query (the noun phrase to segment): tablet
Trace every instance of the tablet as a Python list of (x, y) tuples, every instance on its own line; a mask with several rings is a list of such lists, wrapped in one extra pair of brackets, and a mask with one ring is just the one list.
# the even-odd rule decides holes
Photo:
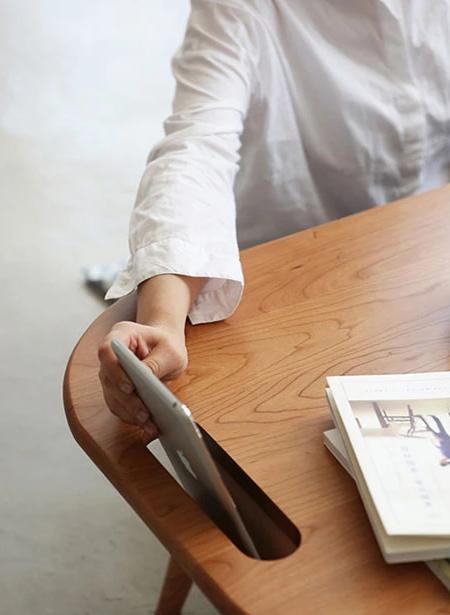
[(153, 374), (149, 368), (118, 340), (112, 340), (111, 346), (122, 367), (134, 384), (139, 396), (151, 414), (153, 421), (159, 430), (159, 440), (184, 488), (214, 522), (227, 534), (231, 531), (232, 537), (246, 553), (254, 557), (260, 559), (257, 549), (248, 529), (242, 519), (237, 506), (223, 480), (199, 428), (193, 420), (190, 410), (176, 398), (168, 388)]

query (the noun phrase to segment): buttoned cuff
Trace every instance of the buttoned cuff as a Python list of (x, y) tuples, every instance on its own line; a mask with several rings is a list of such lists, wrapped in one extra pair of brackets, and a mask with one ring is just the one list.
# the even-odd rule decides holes
[(198, 324), (222, 320), (230, 316), (236, 309), (239, 304), (243, 290), (243, 276), (238, 254), (228, 257), (213, 255), (203, 248), (181, 239), (171, 238), (149, 244), (137, 250), (130, 259), (125, 269), (119, 273), (113, 284), (106, 294), (105, 299), (117, 299), (130, 293), (143, 281), (160, 274), (175, 274), (208, 279), (197, 298), (188, 315), (191, 324)]

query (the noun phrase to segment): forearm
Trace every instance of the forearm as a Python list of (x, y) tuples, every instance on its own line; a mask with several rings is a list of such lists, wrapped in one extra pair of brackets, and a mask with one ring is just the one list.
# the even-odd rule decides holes
[(137, 322), (141, 324), (167, 326), (179, 332), (183, 332), (187, 316), (191, 307), (205, 283), (206, 279), (172, 274), (164, 274), (155, 276), (141, 283), (138, 288)]
[[(140, 323), (163, 321), (183, 329), (188, 311), (191, 322), (198, 323), (222, 320), (232, 314), (240, 299), (243, 283), (236, 233), (236, 214), (234, 184), (240, 161), (241, 135), (250, 103), (255, 76), (256, 36), (253, 20), (248, 21), (248, 12), (222, 3), (194, 2), (185, 42), (173, 62), (177, 86), (172, 115), (165, 122), (166, 137), (152, 150), (140, 187), (131, 219), (129, 240), (131, 256), (127, 269), (119, 275), (105, 298), (112, 299), (123, 296), (135, 289), (138, 281), (149, 279), (140, 285), (138, 318)], [(193, 304), (202, 283), (196, 276), (213, 281), (198, 303)], [(160, 273), (168, 271), (181, 272), (186, 278)]]

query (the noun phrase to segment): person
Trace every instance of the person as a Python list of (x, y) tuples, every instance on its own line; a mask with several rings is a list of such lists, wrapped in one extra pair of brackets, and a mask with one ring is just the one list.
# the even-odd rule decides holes
[(130, 224), (131, 259), (106, 296), (114, 299), (138, 289), (137, 322), (118, 322), (99, 347), (100, 375), (105, 399), (112, 412), (129, 423), (141, 425), (151, 437), (157, 436), (155, 426), (114, 357), (109, 343), (114, 336), (121, 340), (162, 379), (174, 378), (186, 368), (188, 359), (184, 331), (187, 316), (194, 325), (226, 318), (237, 308), (244, 287), (238, 249), (287, 234), (446, 183), (450, 177), (450, 0), (319, 0), (193, 0), (184, 41), (173, 62), (176, 90), (172, 114), (165, 122), (165, 138), (152, 150), (140, 185)]

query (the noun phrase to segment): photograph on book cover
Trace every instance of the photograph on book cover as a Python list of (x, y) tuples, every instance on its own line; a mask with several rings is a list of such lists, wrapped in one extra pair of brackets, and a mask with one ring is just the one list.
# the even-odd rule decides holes
[[(412, 400), (394, 400), (352, 401), (350, 403), (354, 416), (363, 436), (381, 437), (415, 438), (421, 441), (421, 445), (417, 448), (417, 452), (442, 466), (449, 466), (450, 473), (450, 399), (431, 399), (421, 400), (416, 399)], [(406, 458), (413, 454), (409, 447), (405, 450)], [(410, 459), (407, 464), (414, 468), (414, 460)]]
[(446, 510), (444, 502), (449, 497), (450, 477), (450, 399), (414, 399), (392, 400), (349, 400), (350, 407), (363, 439), (367, 451), (378, 474), (378, 479), (388, 499), (390, 508), (399, 525), (405, 517), (423, 524), (425, 530), (427, 523), (443, 521), (445, 524)]

